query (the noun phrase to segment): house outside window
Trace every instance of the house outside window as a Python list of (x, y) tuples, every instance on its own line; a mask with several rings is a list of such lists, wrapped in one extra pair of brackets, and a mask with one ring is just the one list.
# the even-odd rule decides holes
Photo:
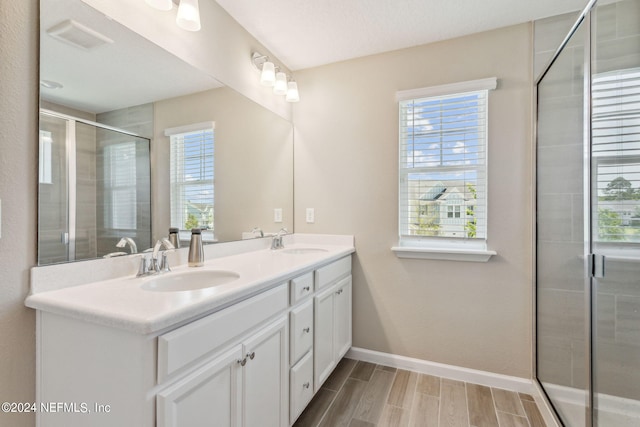
[(497, 79), (492, 78), (469, 82), (398, 92), (399, 118), (399, 246), (393, 248), (397, 255), (402, 247), (433, 249), (442, 248), (446, 249), (457, 248), (486, 251), (487, 227), (487, 182), (488, 97), (489, 91), (497, 87)]

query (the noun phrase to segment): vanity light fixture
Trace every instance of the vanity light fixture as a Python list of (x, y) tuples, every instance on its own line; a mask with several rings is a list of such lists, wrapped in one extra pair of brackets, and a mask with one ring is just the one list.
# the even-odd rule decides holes
[(188, 31), (199, 31), (201, 27), (198, 0), (180, 0), (176, 22), (179, 27)]
[(168, 11), (172, 10), (174, 3), (179, 5), (176, 19), (176, 24), (181, 28), (188, 31), (199, 31), (201, 27), (199, 8), (198, 0), (145, 0), (147, 4), (156, 9), (163, 11)]
[(292, 80), (288, 82), (287, 86), (286, 97), (286, 101), (291, 102), (298, 102), (300, 99), (297, 84), (295, 81)]
[(300, 98), (296, 82), (292, 79), (283, 71), (277, 67), (275, 65), (268, 57), (258, 52), (253, 52), (252, 55), (251, 60), (254, 67), (260, 74), (260, 81), (262, 85), (269, 87), (273, 87), (273, 93), (276, 95), (286, 95), (286, 101), (291, 102), (298, 102)]
[(273, 93), (276, 95), (286, 95), (287, 91), (287, 78), (286, 73), (285, 73), (281, 71), (277, 71), (275, 75), (275, 83), (273, 89)]

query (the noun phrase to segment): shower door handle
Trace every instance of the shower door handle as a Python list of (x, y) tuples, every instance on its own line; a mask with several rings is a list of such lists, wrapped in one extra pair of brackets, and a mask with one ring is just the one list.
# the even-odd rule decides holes
[(590, 254), (590, 266), (591, 276), (595, 278), (605, 278), (605, 256), (597, 254)]
[(62, 233), (61, 234), (61, 243), (66, 245), (69, 244), (69, 234), (68, 232), (64, 232)]

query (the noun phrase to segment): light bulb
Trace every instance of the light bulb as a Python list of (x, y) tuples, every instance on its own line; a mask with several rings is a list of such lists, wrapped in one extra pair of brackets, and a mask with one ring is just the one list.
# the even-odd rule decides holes
[(295, 81), (290, 81), (287, 86), (286, 101), (291, 102), (298, 102), (300, 98), (299, 99), (299, 94), (297, 84)]
[(199, 9), (198, 0), (180, 0), (176, 21), (177, 25), (181, 28), (188, 31), (198, 31), (201, 29)]
[(287, 78), (285, 73), (280, 71), (276, 73), (275, 78), (275, 82), (273, 92), (276, 95), (285, 95), (287, 92)]
[(260, 81), (262, 85), (267, 86), (274, 86), (276, 78), (275, 75), (275, 65), (271, 62), (267, 61), (263, 63)]

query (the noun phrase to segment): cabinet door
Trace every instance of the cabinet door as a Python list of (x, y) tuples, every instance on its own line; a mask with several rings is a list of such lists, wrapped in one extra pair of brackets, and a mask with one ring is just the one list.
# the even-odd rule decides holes
[(239, 426), (240, 392), (240, 366), (238, 362), (242, 355), (242, 346), (238, 345), (231, 349), (185, 378), (157, 394), (157, 409), (158, 427), (200, 427)]
[(351, 346), (352, 342), (352, 280), (350, 276), (340, 281), (336, 286), (334, 294), (335, 306), (335, 325), (334, 323), (335, 355), (336, 361), (338, 361), (344, 356)]
[(335, 318), (334, 295), (335, 289), (333, 286), (314, 297), (314, 325), (315, 329), (314, 342), (314, 390), (316, 393), (332, 371), (336, 364), (334, 346), (334, 322)]
[(243, 369), (243, 425), (247, 427), (259, 426), (264, 427), (279, 427), (288, 425), (288, 410), (289, 404), (288, 393), (288, 321), (287, 317), (283, 317), (255, 334), (244, 342), (244, 357), (246, 357), (246, 363)]

